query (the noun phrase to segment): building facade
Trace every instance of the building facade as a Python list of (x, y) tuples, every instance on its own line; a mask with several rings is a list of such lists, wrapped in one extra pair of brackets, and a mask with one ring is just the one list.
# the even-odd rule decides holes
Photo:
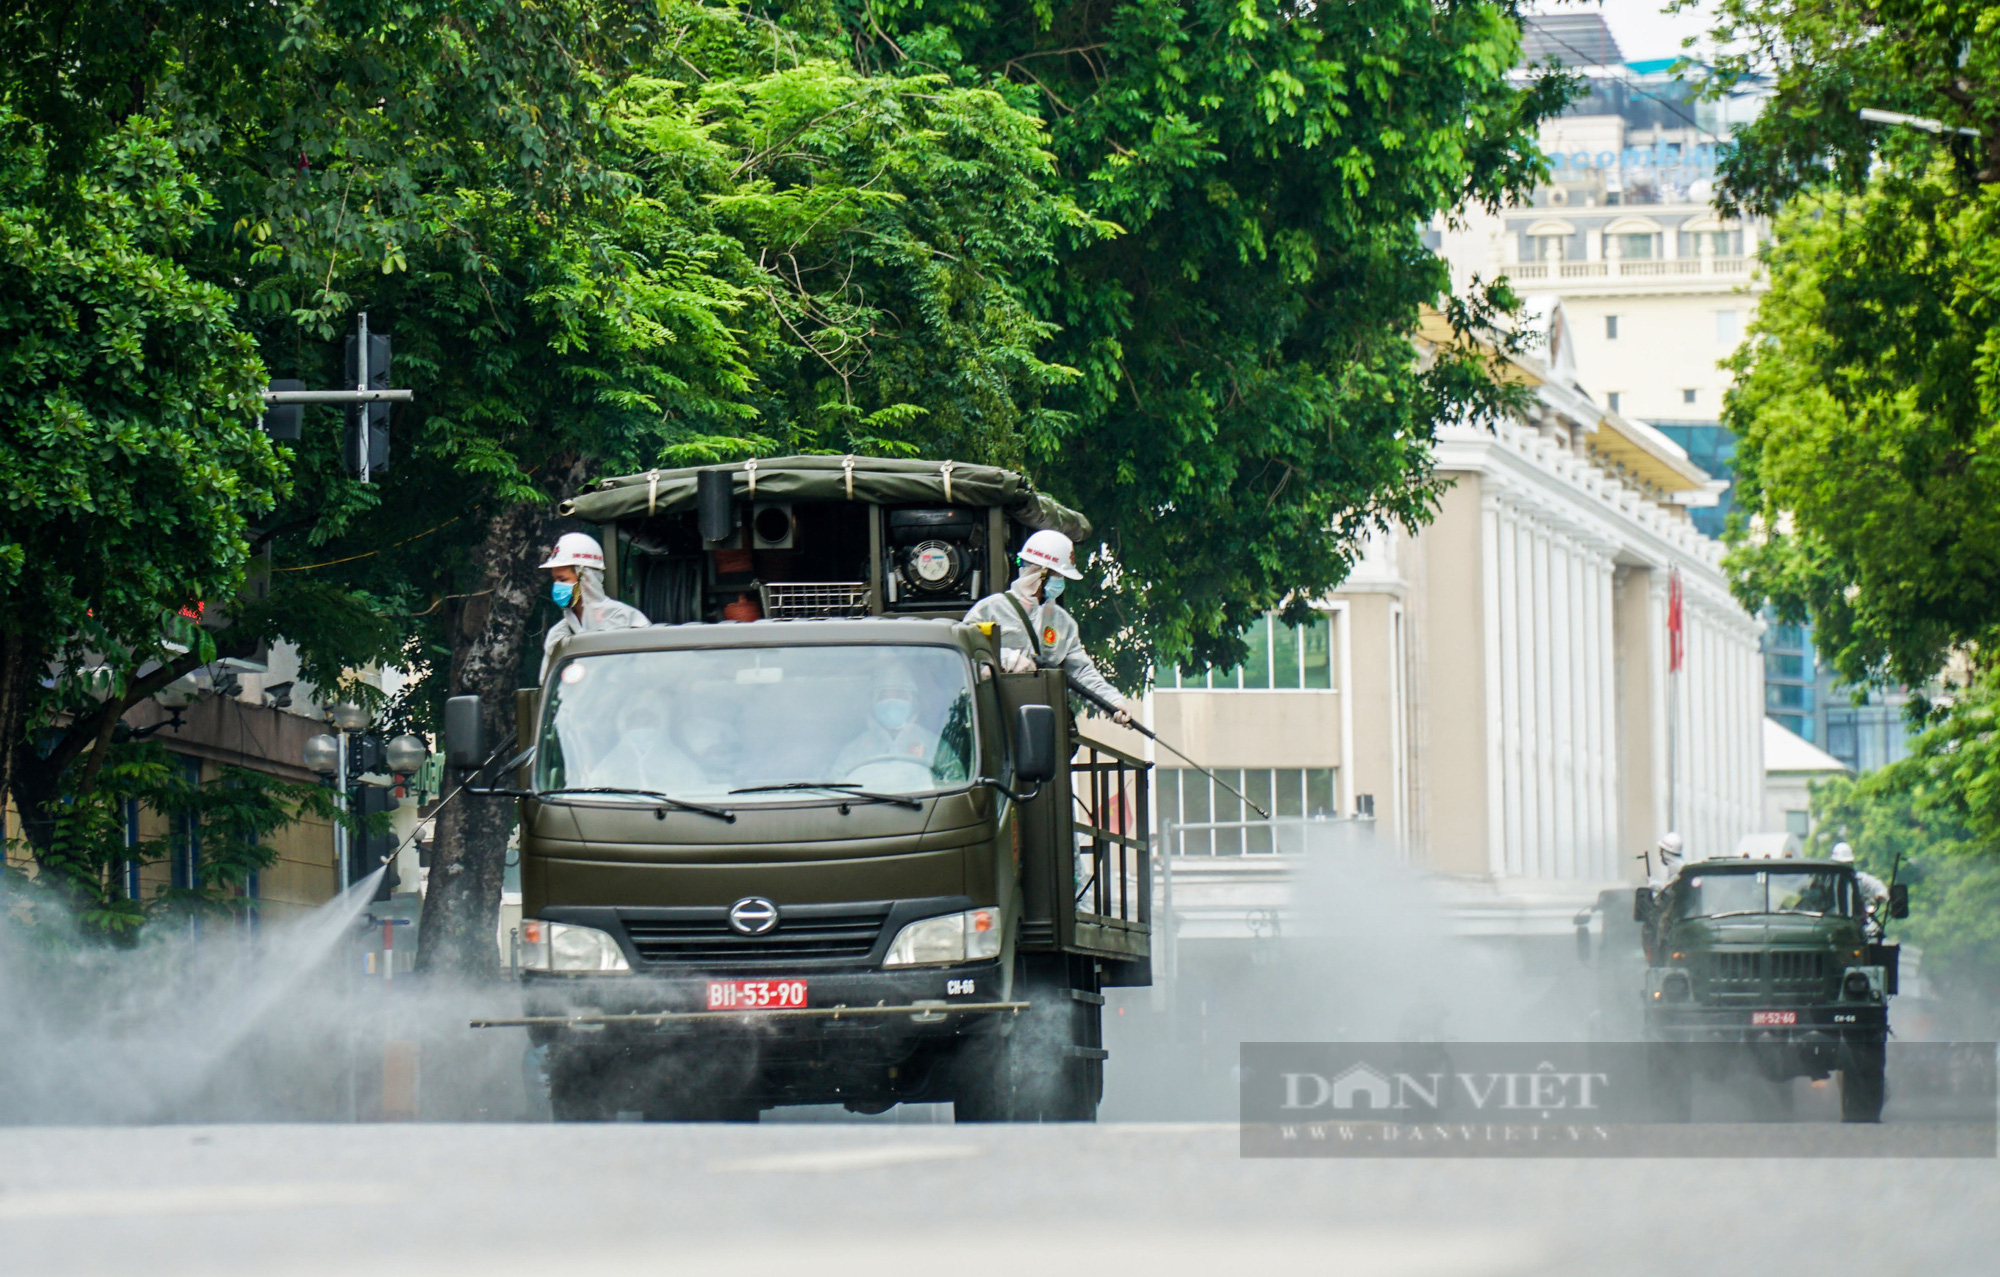
[[(1285, 853), (1285, 831), (1267, 827), (1228, 790), (1240, 790), (1278, 821), (1372, 817), (1374, 840), (1449, 888), (1460, 928), (1484, 935), (1569, 936), (1574, 915), (1606, 889), (1644, 877), (1640, 852), (1677, 829), (1695, 853), (1726, 853), (1764, 824), (1761, 623), (1734, 602), (1719, 566), (1721, 547), (1695, 529), (1686, 501), (1705, 498), (1711, 481), (1672, 441), (1638, 421), (1604, 410), (1574, 386), (1569, 366), (1521, 358), (1511, 370), (1536, 396), (1532, 413), (1488, 428), (1470, 423), (1444, 429), (1436, 440), (1436, 471), (1449, 482), (1434, 520), (1418, 532), (1375, 535), (1343, 587), (1317, 604), (1318, 620), (1298, 628), (1268, 617), (1244, 669), (1161, 679), (1145, 704), (1154, 730), (1219, 774), (1213, 781), (1158, 754), (1155, 822), (1179, 890), (1174, 909), (1213, 939), (1253, 937), (1284, 909), (1268, 857)], [(1561, 350), (1562, 307), (1545, 315)], [(1682, 660), (1673, 659), (1676, 580)]]

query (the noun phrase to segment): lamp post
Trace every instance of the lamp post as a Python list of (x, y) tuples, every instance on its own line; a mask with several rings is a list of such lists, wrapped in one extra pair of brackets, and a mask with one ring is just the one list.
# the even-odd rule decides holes
[[(366, 731), (370, 723), (370, 715), (366, 707), (354, 702), (339, 702), (327, 714), (338, 735), (318, 735), (309, 740), (304, 750), (305, 763), (308, 767), (333, 781), (336, 793), (336, 806), (343, 815), (349, 810), (350, 801), (348, 768), (350, 751), (350, 737)], [(350, 837), (343, 821), (335, 821), (336, 896), (350, 885)]]

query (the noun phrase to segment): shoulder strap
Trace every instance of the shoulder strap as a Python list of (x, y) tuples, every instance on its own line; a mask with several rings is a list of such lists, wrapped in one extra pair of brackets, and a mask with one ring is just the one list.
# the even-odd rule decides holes
[(1039, 665), (1046, 661), (1046, 655), (1029, 613), (1016, 594), (1010, 589), (1003, 592), (1019, 617), (1029, 638), (1032, 650)]

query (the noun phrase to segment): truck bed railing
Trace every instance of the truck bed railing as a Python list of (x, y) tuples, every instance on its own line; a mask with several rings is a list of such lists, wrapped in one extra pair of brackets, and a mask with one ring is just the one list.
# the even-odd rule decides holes
[(1100, 927), (1145, 929), (1151, 922), (1150, 763), (1088, 738), (1080, 738), (1070, 769), (1078, 877), (1075, 900), (1078, 922)]

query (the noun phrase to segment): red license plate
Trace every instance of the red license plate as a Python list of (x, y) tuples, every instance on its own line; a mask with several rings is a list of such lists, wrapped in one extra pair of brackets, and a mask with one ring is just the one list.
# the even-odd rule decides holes
[(799, 979), (780, 979), (776, 980), (720, 980), (707, 982), (707, 1006), (709, 1010), (744, 1010), (804, 1008), (807, 1004), (807, 982)]
[(1794, 1011), (1761, 1011), (1752, 1013), (1751, 1022), (1754, 1027), (1767, 1025), (1778, 1026), (1796, 1025), (1798, 1014)]

